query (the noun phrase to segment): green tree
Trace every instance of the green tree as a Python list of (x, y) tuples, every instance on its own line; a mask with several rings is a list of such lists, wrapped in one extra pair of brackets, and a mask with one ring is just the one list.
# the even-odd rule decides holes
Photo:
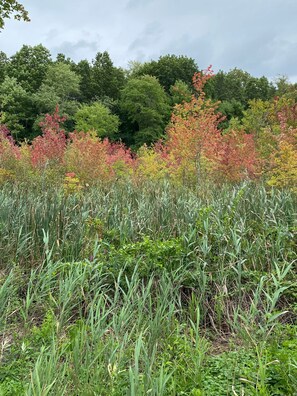
[(114, 66), (109, 55), (107, 51), (97, 54), (93, 63), (92, 71), (91, 75), (92, 79), (92, 84), (91, 88), (92, 94), (92, 99), (100, 100), (105, 97), (109, 97), (113, 99), (118, 99), (120, 95), (120, 91), (124, 85), (125, 79), (124, 71), (121, 69)]
[(44, 80), (43, 85), (48, 87), (52, 87), (58, 96), (63, 100), (76, 100), (79, 95), (79, 91), (80, 77), (72, 70), (70, 65), (66, 63), (56, 63), (49, 67)]
[(265, 77), (257, 78), (253, 77), (248, 73), (242, 70), (235, 68), (227, 73), (220, 71), (211, 79), (208, 82), (206, 86), (206, 92), (207, 96), (215, 100), (224, 101), (230, 101), (235, 100), (241, 103), (246, 108), (247, 108), (249, 100), (256, 99), (268, 100), (272, 98), (275, 93), (275, 89), (272, 83)]
[[(67, 120), (65, 124), (66, 128), (70, 129), (74, 126), (73, 121), (73, 117), (78, 109), (78, 103), (80, 78), (75, 72), (71, 70), (71, 65), (64, 63), (54, 63), (48, 69), (44, 81), (34, 97), (37, 108), (40, 115), (53, 112), (58, 104), (60, 113), (66, 116)], [(39, 123), (39, 119), (37, 119), (35, 123), (35, 131), (40, 132)]]
[(0, 29), (3, 29), (5, 23), (4, 20), (9, 18), (14, 15), (14, 19), (19, 20), (30, 21), (29, 17), (27, 12), (22, 4), (15, 0), (0, 0)]
[(2, 83), (3, 82), (5, 77), (7, 73), (7, 68), (9, 61), (7, 55), (2, 51), (0, 51), (0, 83)]
[(297, 83), (290, 83), (290, 82), (286, 76), (281, 76), (275, 80), (276, 88), (276, 95), (279, 96), (284, 96), (290, 99), (297, 101)]
[[(277, 133), (279, 132), (278, 129), (277, 114), (278, 110), (275, 106), (276, 104), (271, 101), (264, 101), (260, 99), (254, 99), (249, 102), (249, 108), (244, 111), (243, 115), (242, 123), (246, 131), (255, 135), (258, 136), (262, 129), (267, 128)], [(277, 127), (277, 130), (274, 128)]]
[(170, 111), (169, 100), (163, 88), (158, 81), (156, 77), (150, 76), (143, 76), (138, 78), (130, 79), (124, 89), (123, 89), (120, 101), (120, 106), (122, 110), (127, 116), (130, 123), (128, 130), (130, 135), (128, 139), (130, 144), (139, 147), (145, 143), (150, 144), (154, 142), (162, 136), (166, 125), (169, 119)]
[(270, 160), (272, 153), (277, 150), (277, 136), (281, 135), (280, 121), (278, 115), (284, 108), (289, 107), (291, 103), (284, 98), (277, 101), (264, 101), (260, 99), (254, 99), (249, 102), (249, 108), (243, 112), (242, 124), (246, 132), (254, 135), (257, 150), (262, 161), (262, 166), (263, 170), (270, 167)]
[(75, 66), (75, 62), (70, 58), (68, 57), (66, 58), (65, 54), (61, 53), (58, 53), (56, 57), (55, 63), (64, 63), (74, 67)]
[(241, 102), (235, 99), (230, 99), (232, 100), (221, 102), (218, 107), (218, 111), (224, 116), (226, 117), (225, 120), (220, 123), (220, 128), (224, 129), (228, 128), (230, 125), (230, 121), (235, 119), (242, 120), (244, 108)]
[(134, 78), (141, 75), (141, 70), (144, 64), (139, 61), (131, 60), (128, 63), (128, 67), (125, 71), (125, 74), (127, 78)]
[(49, 50), (40, 44), (33, 47), (25, 45), (14, 55), (10, 59), (9, 65), (7, 67), (7, 74), (11, 77), (15, 77), (22, 86), (26, 91), (32, 92), (36, 92), (41, 85), (46, 75), (48, 68), (51, 63), (51, 58)]
[(227, 73), (220, 71), (211, 79), (208, 82), (206, 86), (206, 95), (214, 100), (224, 101), (228, 101), (235, 100), (245, 105), (245, 88), (250, 76), (247, 72), (246, 72), (236, 68)]
[(210, 79), (207, 82), (204, 89), (207, 97), (212, 99), (216, 101), (221, 100), (219, 101), (226, 100), (225, 93), (225, 81), (226, 79), (224, 71), (220, 71), (216, 74)]
[(269, 80), (265, 77), (263, 76), (259, 78), (251, 77), (250, 77), (245, 87), (245, 101), (248, 102), (253, 99), (270, 100), (274, 95), (276, 90), (272, 83), (268, 81)]
[(92, 99), (94, 95), (93, 94), (92, 73), (92, 67), (88, 61), (89, 60), (82, 60), (76, 65), (74, 67), (75, 72), (80, 76), (80, 89), (81, 101), (84, 102), (90, 102)]
[(80, 80), (76, 73), (72, 71), (70, 65), (63, 63), (56, 63), (49, 67), (43, 83), (40, 88), (34, 96), (38, 109), (40, 113), (50, 113), (54, 111), (57, 105), (59, 105), (61, 111), (68, 115), (73, 115), (77, 110), (78, 103), (76, 102), (79, 95), (79, 86)]
[(184, 102), (184, 101), (189, 102), (191, 101), (192, 93), (192, 92), (188, 85), (184, 82), (180, 80), (177, 80), (174, 85), (173, 84), (170, 88), (170, 92), (171, 100), (172, 105), (180, 104)]
[(265, 101), (271, 99), (275, 93), (275, 88), (271, 82), (270, 83), (266, 77), (257, 78), (242, 70), (235, 68), (227, 73), (220, 71), (207, 82), (205, 89), (206, 95), (213, 100), (222, 102), (220, 105), (218, 110), (226, 116), (226, 119), (220, 126), (225, 129), (229, 127), (229, 121), (233, 118), (237, 118), (241, 120), (243, 116), (243, 112), (249, 107), (249, 102), (254, 99), (257, 99)]
[(14, 136), (16, 138), (20, 140), (26, 137), (26, 133), (32, 126), (36, 113), (33, 100), (32, 95), (25, 90), (17, 81), (16, 78), (6, 77), (0, 87), (0, 111), (1, 115), (0, 119), (0, 123), (6, 124), (9, 129)]
[(192, 80), (194, 73), (198, 72), (198, 67), (195, 61), (191, 58), (184, 56), (169, 55), (165, 55), (160, 57), (158, 61), (152, 61), (145, 63), (141, 66), (138, 63), (131, 75), (133, 77), (144, 75), (149, 75), (154, 76), (158, 79), (160, 83), (168, 94), (170, 90), (170, 87), (174, 85), (178, 79), (190, 86), (192, 85)]
[(110, 109), (99, 102), (95, 102), (90, 105), (82, 105), (77, 112), (74, 117), (75, 121), (75, 126), (76, 130), (86, 132), (94, 130), (99, 137), (112, 137), (118, 132), (119, 128), (119, 117), (111, 113)]

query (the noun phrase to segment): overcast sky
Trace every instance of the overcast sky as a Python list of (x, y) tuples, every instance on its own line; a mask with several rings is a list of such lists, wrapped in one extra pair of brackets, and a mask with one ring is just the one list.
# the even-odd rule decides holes
[(31, 19), (30, 23), (7, 21), (4, 31), (0, 35), (0, 50), (11, 56), (24, 44), (33, 45), (41, 43), (47, 47), (53, 55), (62, 52), (76, 61), (83, 59), (93, 59), (97, 52), (107, 50), (116, 65), (126, 67), (129, 60), (147, 61), (165, 54), (187, 55), (194, 58), (201, 69), (212, 64), (215, 71), (220, 69), (227, 71), (235, 67), (241, 68), (256, 76), (266, 75), (271, 78), (286, 74), (292, 81), (297, 81), (297, 0), (214, 0), (210, 1), (192, 0), (39, 0), (19, 0), (28, 9)]

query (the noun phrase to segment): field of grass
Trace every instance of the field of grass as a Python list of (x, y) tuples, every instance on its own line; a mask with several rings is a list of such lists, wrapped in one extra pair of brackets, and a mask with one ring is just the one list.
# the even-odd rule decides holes
[(33, 190), (20, 185), (3, 185), (0, 193), (0, 395), (27, 395), (34, 396), (59, 395), (106, 396), (135, 395), (250, 396), (297, 395), (297, 294), (296, 271), (297, 247), (297, 196), (292, 192), (271, 189), (252, 183), (244, 183), (239, 186), (191, 190), (174, 187), (167, 183), (154, 184), (146, 183), (137, 187), (119, 182), (108, 188), (92, 188), (67, 195), (62, 189), (50, 188)]

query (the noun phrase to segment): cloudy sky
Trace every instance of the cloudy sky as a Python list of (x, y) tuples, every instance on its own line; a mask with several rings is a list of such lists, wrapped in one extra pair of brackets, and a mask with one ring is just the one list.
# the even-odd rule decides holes
[(297, 0), (214, 0), (210, 1), (192, 0), (39, 0), (19, 0), (28, 9), (31, 19), (30, 23), (7, 21), (4, 31), (0, 35), (0, 49), (9, 55), (13, 54), (24, 44), (33, 45), (41, 43), (49, 49), (54, 56), (61, 51), (76, 61), (83, 59), (93, 59), (97, 52), (107, 50), (116, 65), (126, 67), (129, 60), (144, 61), (157, 58), (164, 54), (186, 55), (194, 58), (202, 69), (212, 64), (215, 71), (221, 69), (227, 71), (235, 67), (241, 68), (256, 76), (265, 75), (271, 78), (286, 74), (292, 81), (297, 81)]

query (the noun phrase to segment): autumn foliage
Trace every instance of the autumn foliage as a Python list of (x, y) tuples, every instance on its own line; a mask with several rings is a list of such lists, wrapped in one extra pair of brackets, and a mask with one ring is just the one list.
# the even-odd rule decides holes
[(125, 148), (124, 145), (115, 143), (110, 143), (108, 139), (101, 140), (93, 133), (75, 132), (70, 134), (69, 141), (65, 154), (65, 158), (67, 170), (75, 173), (79, 179), (89, 184), (96, 182), (94, 181), (102, 182), (111, 181), (123, 171), (123, 174), (128, 173), (133, 164), (133, 161), (130, 150)]
[(16, 159), (18, 159), (20, 154), (19, 150), (10, 134), (10, 133), (8, 129), (5, 125), (0, 125), (0, 166), (4, 166), (5, 167), (9, 161)]
[(184, 183), (202, 183), (206, 178), (216, 181), (238, 181), (255, 175), (257, 160), (253, 136), (245, 133), (242, 129), (229, 131), (223, 135), (220, 125), (224, 118), (217, 110), (219, 105), (206, 98), (203, 90), (206, 82), (214, 75), (210, 66), (205, 72), (196, 73), (193, 78), (193, 84), (195, 92), (190, 101), (175, 106), (167, 132), (167, 137), (162, 146), (154, 147), (157, 154), (167, 162), (168, 173), (177, 180)]
[[(149, 147), (145, 145), (135, 155), (121, 143), (111, 142), (107, 139), (101, 139), (93, 132), (78, 132), (66, 133), (62, 126), (65, 119), (59, 115), (59, 108), (51, 115), (46, 115), (41, 124), (42, 134), (33, 140), (31, 144), (24, 143), (21, 147), (17, 146), (4, 125), (0, 125), (0, 181), (15, 180), (38, 182), (40, 180), (64, 184), (65, 191), (80, 191), (89, 185), (130, 179), (136, 183), (149, 179), (156, 180), (170, 179), (174, 183), (193, 185), (202, 185), (210, 181), (214, 183), (233, 182), (259, 177), (265, 177), (269, 184), (284, 187), (294, 186), (297, 182), (297, 105), (289, 101), (276, 99), (271, 105), (253, 102), (242, 124), (231, 123), (228, 129), (223, 130), (220, 126), (224, 118), (218, 111), (219, 104), (207, 98), (204, 92), (205, 83), (214, 76), (210, 66), (206, 71), (197, 73), (193, 77), (194, 94), (183, 103), (175, 105), (164, 139)], [(261, 118), (264, 111), (269, 122), (263, 128), (256, 125), (261, 125)]]
[(57, 107), (55, 113), (52, 115), (46, 115), (44, 120), (40, 124), (43, 133), (42, 136), (39, 136), (33, 140), (32, 145), (30, 149), (31, 153), (31, 159), (33, 167), (43, 168), (44, 167), (51, 164), (62, 164), (64, 159), (64, 155), (66, 147), (66, 136), (65, 131), (61, 129), (61, 125), (65, 120), (65, 118), (59, 116), (59, 110)]
[(280, 187), (289, 187), (296, 191), (297, 191), (297, 120), (297, 106), (294, 102), (293, 104), (284, 106), (278, 113), (279, 128), (280, 132), (274, 139), (276, 142), (276, 146), (270, 157), (271, 164), (269, 184)]

